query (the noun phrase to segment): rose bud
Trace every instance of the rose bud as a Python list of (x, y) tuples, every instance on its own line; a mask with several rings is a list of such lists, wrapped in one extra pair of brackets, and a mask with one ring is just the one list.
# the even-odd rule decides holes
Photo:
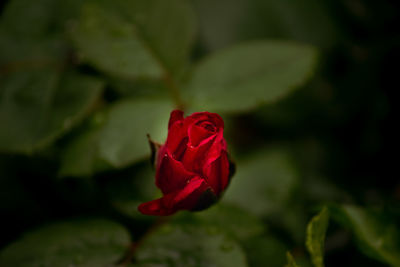
[[(179, 210), (189, 210), (193, 211), (205, 209), (215, 203), (219, 198), (228, 185), (233, 172), (233, 165), (229, 162), (226, 142), (223, 136), (224, 123), (222, 119), (218, 114), (206, 112), (201, 112), (195, 113), (185, 118), (182, 111), (176, 110), (171, 112), (168, 128), (168, 136), (165, 144), (161, 146), (159, 144), (158, 150), (155, 154), (156, 180), (156, 186), (161, 189), (164, 197), (141, 204), (138, 208), (141, 213), (148, 215), (157, 215), (161, 216), (170, 215)], [(155, 143), (152, 143), (152, 147), (155, 148)]]

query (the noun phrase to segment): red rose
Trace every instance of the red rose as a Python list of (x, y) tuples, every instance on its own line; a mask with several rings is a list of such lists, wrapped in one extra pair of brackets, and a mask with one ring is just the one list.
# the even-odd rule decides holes
[(223, 132), (224, 124), (222, 119), (218, 114), (206, 112), (201, 112), (195, 113), (185, 118), (182, 111), (176, 110), (171, 112), (168, 128), (168, 135), (166, 143), (160, 147), (156, 156), (156, 184), (162, 191), (164, 197), (141, 204), (138, 208), (141, 213), (149, 215), (170, 215), (179, 210), (201, 210), (206, 208), (215, 203), (227, 186), (230, 179), (230, 165), (227, 152), (227, 146), (223, 136)]

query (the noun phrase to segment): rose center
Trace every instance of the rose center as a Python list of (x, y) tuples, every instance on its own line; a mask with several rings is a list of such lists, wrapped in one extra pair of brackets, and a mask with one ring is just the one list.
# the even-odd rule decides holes
[(214, 133), (216, 132), (216, 128), (214, 124), (208, 121), (201, 121), (195, 124), (201, 127), (210, 132)]
[(189, 128), (189, 132), (188, 133), (191, 146), (196, 147), (204, 140), (213, 135), (217, 132), (217, 129), (215, 125), (211, 122), (206, 120), (202, 120), (197, 122)]

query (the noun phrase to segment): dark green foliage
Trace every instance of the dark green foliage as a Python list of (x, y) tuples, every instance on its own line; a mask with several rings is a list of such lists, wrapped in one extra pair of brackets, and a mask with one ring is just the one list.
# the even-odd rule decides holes
[(243, 267), (247, 266), (245, 255), (239, 245), (233, 240), (225, 236), (222, 232), (215, 228), (203, 228), (201, 225), (197, 226), (184, 226), (168, 225), (160, 228), (152, 234), (149, 238), (145, 239), (136, 252), (135, 257), (135, 266), (154, 266), (158, 264), (169, 266), (219, 266), (223, 267), (234, 266)]
[(47, 226), (29, 233), (28, 233), (19, 240), (4, 249), (0, 254), (0, 266), (72, 266), (109, 266), (117, 263), (128, 246), (130, 241), (128, 233), (124, 228), (116, 223), (104, 220), (94, 219), (59, 223)]
[[(270, 266), (304, 267), (345, 266), (400, 266), (400, 187), (397, 175), (397, 156), (390, 156), (398, 137), (391, 130), (397, 122), (396, 110), (397, 68), (392, 66), (399, 60), (399, 34), (395, 22), (399, 19), (397, 5), (388, 1), (246, 0), (222, 1), (200, 0), (9, 0), (0, 5), (0, 208), (2, 222), (0, 229), (0, 266)], [(236, 172), (221, 200), (209, 209), (197, 212), (181, 212), (169, 218), (156, 218), (140, 214), (136, 208), (139, 204), (162, 196), (155, 184), (147, 135), (160, 144), (166, 139), (169, 114), (173, 109), (183, 109), (186, 115), (199, 111), (219, 112), (225, 122), (225, 134), (231, 159), (235, 162)]]

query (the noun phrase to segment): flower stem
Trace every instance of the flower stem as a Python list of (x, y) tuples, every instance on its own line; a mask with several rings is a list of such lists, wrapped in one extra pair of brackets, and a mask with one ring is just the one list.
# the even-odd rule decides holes
[(166, 223), (170, 219), (167, 217), (159, 217), (141, 237), (135, 242), (131, 243), (129, 249), (126, 254), (117, 265), (121, 267), (128, 266), (132, 261), (134, 257), (136, 250), (149, 235), (154, 232), (160, 227)]
[(164, 80), (166, 84), (169, 89), (172, 99), (173, 99), (177, 109), (184, 110), (185, 107), (184, 102), (181, 96), (180, 91), (176, 83), (173, 79), (169, 73), (168, 73), (164, 76)]

